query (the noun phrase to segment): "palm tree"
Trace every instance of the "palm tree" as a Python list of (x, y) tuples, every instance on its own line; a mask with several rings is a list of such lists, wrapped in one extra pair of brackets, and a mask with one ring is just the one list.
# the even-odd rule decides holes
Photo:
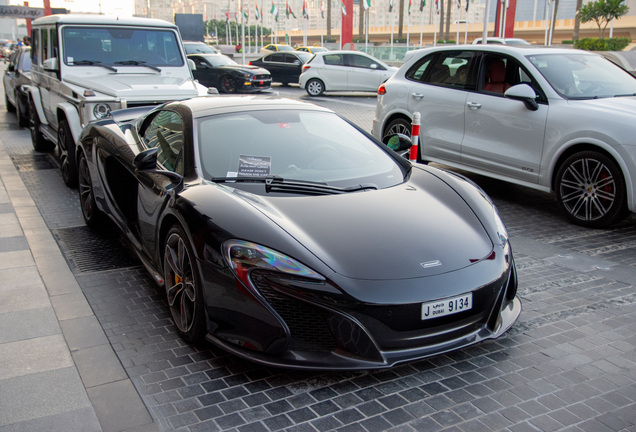
[(451, 10), (452, 0), (448, 0), (447, 5), (446, 19), (444, 36), (443, 40), (447, 42), (450, 38), (450, 28), (451, 14)]
[(405, 0), (400, 0), (399, 9), (399, 16), (398, 35), (398, 39), (402, 39), (403, 37), (404, 14), (404, 4)]
[(331, 14), (332, 8), (331, 1), (333, 0), (326, 0), (327, 4), (327, 20), (326, 24), (327, 28), (327, 38), (331, 38)]
[(443, 14), (444, 8), (444, 0), (439, 0), (439, 11), (440, 11), (439, 15), (440, 19), (439, 26), (439, 35), (440, 39), (444, 40), (443, 34), (444, 24), (444, 12)]
[(360, 0), (359, 3), (359, 30), (358, 28), (359, 34), (359, 39), (363, 39), (364, 37), (364, 21), (365, 11), (364, 4), (363, 4), (365, 0)]
[(577, 0), (576, 5), (575, 19), (573, 35), (573, 40), (576, 41), (579, 39), (580, 25), (580, 15), (582, 4), (582, 0)]

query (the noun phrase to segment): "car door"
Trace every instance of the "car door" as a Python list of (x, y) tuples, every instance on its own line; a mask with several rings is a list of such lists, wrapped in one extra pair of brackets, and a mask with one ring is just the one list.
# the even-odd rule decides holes
[(362, 54), (352, 53), (346, 55), (347, 61), (349, 66), (348, 73), (347, 89), (355, 91), (376, 91), (382, 82), (386, 80), (384, 72), (387, 70), (374, 59)]
[(420, 144), (422, 158), (426, 160), (436, 160), (460, 163), (461, 145), (464, 134), (464, 109), (467, 96), (474, 87), (474, 62), (475, 52), (470, 50), (454, 50), (440, 52), (425, 56), (414, 64), (405, 74), (405, 79), (413, 84), (408, 90), (408, 108), (411, 113), (416, 112), (421, 113)]
[(9, 65), (6, 69), (3, 78), (3, 83), (5, 91), (5, 95), (8, 101), (15, 106), (15, 87), (17, 83), (17, 69), (19, 62), (18, 62), (21, 55), (19, 50), (11, 59)]
[(276, 53), (266, 56), (263, 60), (263, 67), (269, 71), (272, 77), (272, 81), (279, 82), (285, 82), (285, 76), (286, 71), (285, 56), (283, 53)]
[(288, 52), (284, 53), (285, 59), (285, 67), (284, 65), (285, 73), (285, 79), (281, 82), (286, 83), (298, 83), (300, 75), (302, 69), (303, 61), (294, 53)]
[[(166, 175), (153, 173), (136, 172), (139, 183), (137, 207), (138, 224), (141, 242), (145, 255), (152, 257), (158, 245), (156, 243), (159, 218), (168, 201), (174, 197), (178, 185)], [(154, 117), (143, 133), (143, 140), (147, 148), (157, 147), (157, 169), (171, 171), (182, 176), (184, 172), (184, 123), (181, 117), (177, 112), (170, 110), (161, 110)]]
[[(461, 164), (532, 183), (537, 183), (543, 148), (548, 108), (547, 99), (529, 71), (512, 57), (498, 54), (484, 54), (480, 59), (478, 90), (469, 94), (466, 102), (465, 111), (466, 129), (461, 151)], [(523, 102), (506, 98), (503, 93), (508, 87), (523, 83), (530, 85), (538, 95), (538, 108), (535, 112), (527, 108)], [(489, 76), (495, 63), (505, 64), (505, 74), (502, 85), (492, 85), (493, 78)]]
[(348, 81), (349, 70), (350, 68), (345, 63), (345, 54), (328, 54), (322, 55), (323, 66), (319, 68), (320, 77), (324, 80), (326, 89), (329, 90), (346, 90)]
[(214, 78), (211, 67), (208, 63), (203, 57), (199, 56), (187, 56), (195, 62), (196, 70), (192, 70), (194, 78), (198, 80), (200, 84), (209, 87), (215, 87), (217, 84)]

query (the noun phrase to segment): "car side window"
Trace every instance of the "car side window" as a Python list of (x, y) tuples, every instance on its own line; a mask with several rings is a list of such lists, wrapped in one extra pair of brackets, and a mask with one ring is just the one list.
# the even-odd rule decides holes
[(43, 61), (49, 58), (48, 53), (48, 30), (46, 29), (42, 29), (41, 36), (42, 56), (42, 61)]
[(537, 102), (547, 102), (547, 99), (538, 84), (527, 70), (515, 59), (501, 55), (490, 54), (483, 57), (481, 66), (480, 79), (480, 87), (483, 92), (504, 96), (503, 95), (507, 89), (515, 85), (523, 83), (530, 85), (537, 94)]
[(415, 81), (422, 81), (425, 73), (428, 67), (431, 63), (431, 61), (434, 55), (433, 54), (424, 57), (419, 60), (406, 72), (405, 77), (410, 80)]
[(34, 64), (38, 64), (39, 52), (39, 45), (40, 47), (39, 38), (39, 29), (32, 29), (31, 40), (32, 47), (31, 50), (31, 55), (32, 63)]
[(183, 123), (179, 115), (172, 111), (160, 111), (154, 118), (144, 134), (144, 140), (148, 148), (156, 147), (158, 150), (157, 161), (166, 169), (183, 175)]
[(470, 79), (469, 71), (475, 55), (474, 51), (442, 51), (433, 59), (429, 67), (426, 68), (426, 73), (423, 77), (423, 82), (434, 85), (454, 88), (459, 89), (473, 89), (474, 86)]
[(278, 54), (273, 54), (268, 57), (265, 59), (266, 61), (284, 63), (285, 61), (285, 55), (281, 53), (276, 53)]
[(199, 68), (208, 68), (210, 67), (206, 61), (202, 58), (200, 57), (191, 57), (198, 69)]
[(51, 28), (50, 31), (50, 50), (49, 54), (51, 58), (57, 58), (58, 56), (58, 46), (57, 29), (55, 28)]
[(348, 54), (349, 66), (360, 68), (364, 68), (371, 69), (371, 64), (375, 64), (377, 69), (381, 68), (379, 64), (375, 61), (365, 56), (354, 54)]
[(344, 56), (341, 54), (329, 54), (323, 56), (323, 60), (324, 64), (329, 65), (333, 65), (344, 66)]
[(285, 54), (285, 63), (296, 64), (301, 64), (301, 62), (297, 56), (290, 54)]
[(20, 56), (18, 70), (21, 72), (27, 72), (31, 70), (31, 59), (29, 55), (28, 56), (26, 52)]

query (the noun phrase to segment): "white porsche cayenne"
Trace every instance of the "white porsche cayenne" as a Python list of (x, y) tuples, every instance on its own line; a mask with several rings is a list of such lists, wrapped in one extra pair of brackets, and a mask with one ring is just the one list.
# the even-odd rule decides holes
[(418, 50), (380, 89), (372, 135), (386, 143), (396, 132), (410, 135), (412, 113), (421, 112), (419, 162), (431, 161), (556, 194), (558, 204), (570, 220), (582, 226), (601, 227), (619, 222), (636, 209), (636, 77), (599, 55), (579, 50), (531, 47), (465, 45)]

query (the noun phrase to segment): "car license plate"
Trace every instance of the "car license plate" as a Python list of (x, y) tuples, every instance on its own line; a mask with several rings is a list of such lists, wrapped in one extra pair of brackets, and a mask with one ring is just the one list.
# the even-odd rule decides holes
[(446, 316), (472, 309), (472, 293), (470, 292), (455, 297), (424, 303), (422, 305), (422, 320), (424, 320)]

